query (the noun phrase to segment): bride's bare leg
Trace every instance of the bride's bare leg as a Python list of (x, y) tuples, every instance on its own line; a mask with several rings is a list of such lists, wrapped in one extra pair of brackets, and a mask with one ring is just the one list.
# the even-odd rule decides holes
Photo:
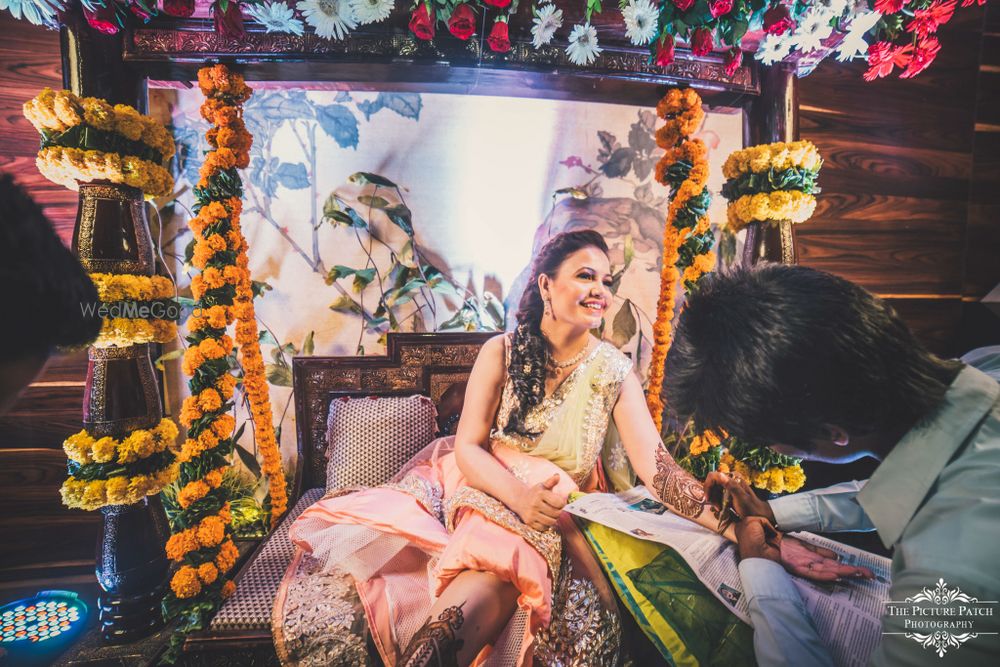
[(485, 645), (495, 641), (515, 611), (518, 592), (513, 585), (488, 572), (464, 571), (453, 579), (432, 607), (427, 621), (414, 636), (407, 647), (399, 664), (403, 667), (423, 667), (428, 665), (446, 667), (469, 665)]

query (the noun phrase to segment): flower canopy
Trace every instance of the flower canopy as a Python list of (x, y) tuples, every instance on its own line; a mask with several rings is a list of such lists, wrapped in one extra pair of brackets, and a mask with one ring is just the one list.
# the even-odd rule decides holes
[(311, 32), (323, 40), (343, 41), (359, 30), (370, 31), (377, 23), (408, 32), (419, 41), (472, 40), (498, 54), (508, 53), (519, 41), (539, 51), (553, 45), (564, 50), (569, 62), (580, 67), (598, 67), (604, 35), (612, 24), (622, 26), (609, 39), (624, 33), (629, 44), (649, 49), (649, 64), (665, 69), (674, 61), (677, 44), (684, 45), (697, 57), (719, 52), (731, 77), (738, 69), (746, 51), (768, 66), (778, 62), (794, 62), (802, 76), (831, 54), (842, 62), (862, 58), (869, 64), (864, 78), (869, 81), (896, 73), (902, 78), (914, 77), (932, 64), (941, 47), (936, 32), (961, 8), (985, 4), (985, 0), (620, 0), (618, 6), (604, 6), (603, 0), (503, 0), (229, 0), (0, 0), (0, 8), (34, 23), (56, 27), (66, 11), (79, 2), (90, 28), (113, 35), (128, 24), (144, 24), (160, 14), (181, 18), (212, 18), (215, 31), (229, 39), (241, 39), (251, 23), (267, 32), (295, 35)]

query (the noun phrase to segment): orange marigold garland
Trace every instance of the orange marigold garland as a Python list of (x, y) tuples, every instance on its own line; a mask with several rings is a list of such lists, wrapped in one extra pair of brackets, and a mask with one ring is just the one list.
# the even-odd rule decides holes
[(657, 114), (667, 122), (656, 133), (657, 144), (667, 152), (657, 165), (655, 174), (658, 182), (671, 188), (670, 201), (664, 232), (660, 291), (653, 333), (653, 345), (647, 394), (647, 404), (658, 429), (662, 429), (662, 415), (664, 408), (661, 396), (665, 360), (672, 340), (672, 327), (676, 298), (676, 284), (680, 278), (687, 289), (694, 287), (702, 276), (714, 267), (715, 257), (711, 249), (714, 243), (707, 213), (710, 203), (710, 195), (707, 186), (708, 172), (707, 151), (702, 140), (689, 138), (702, 124), (704, 116), (701, 99), (693, 89), (671, 89), (657, 105)]
[[(225, 330), (236, 320), (236, 341), (241, 348), (245, 385), (267, 470), (278, 469), (279, 484), (269, 475), (276, 518), (287, 504), (265, 383), (262, 396), (255, 378), (263, 374), (256, 332), (249, 341), (245, 321), (254, 324), (252, 305), (247, 303), (251, 282), (247, 266), (247, 246), (239, 225), (242, 203), (242, 181), (236, 169), (247, 167), (252, 137), (243, 123), (241, 106), (252, 93), (241, 77), (219, 65), (199, 71), (199, 84), (207, 98), (200, 111), (214, 126), (206, 135), (213, 149), (207, 154), (194, 192), (196, 217), (188, 223), (195, 239), (190, 263), (201, 272), (190, 282), (195, 306), (188, 323), (187, 347), (182, 360), (182, 371), (189, 376), (190, 396), (184, 400), (179, 418), (189, 431), (178, 456), (180, 467), (178, 499), (180, 510), (173, 519), (173, 534), (166, 547), (168, 557), (180, 566), (173, 575), (163, 609), (166, 618), (180, 617), (166, 662), (176, 659), (184, 634), (202, 628), (224, 599), (236, 589), (228, 577), (239, 555), (232, 538), (229, 492), (221, 483), (235, 444), (235, 418), (230, 414), (237, 380), (230, 372), (235, 343)], [(270, 439), (261, 436), (261, 432), (270, 433)]]

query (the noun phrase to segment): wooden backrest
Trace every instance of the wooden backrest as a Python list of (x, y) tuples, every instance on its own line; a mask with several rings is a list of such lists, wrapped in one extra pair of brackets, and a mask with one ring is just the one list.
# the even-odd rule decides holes
[(452, 433), (462, 406), (466, 381), (482, 344), (496, 333), (388, 333), (386, 356), (298, 357), (293, 358), (293, 391), (295, 399), (298, 447), (298, 459), (292, 498), (298, 498), (305, 489), (324, 486), (326, 462), (325, 456), (327, 419), (331, 400), (340, 397), (395, 396), (419, 394), (430, 397), (437, 407), (439, 432), (445, 434)]

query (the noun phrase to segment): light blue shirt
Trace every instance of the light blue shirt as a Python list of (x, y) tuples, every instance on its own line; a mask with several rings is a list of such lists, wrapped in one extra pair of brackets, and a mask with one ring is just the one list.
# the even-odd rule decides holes
[[(850, 482), (819, 490), (796, 494), (770, 501), (779, 528), (786, 531), (804, 530), (820, 532), (876, 530), (886, 547), (893, 547), (891, 600), (900, 601), (936, 585), (939, 579), (982, 601), (1000, 600), (1000, 385), (987, 374), (966, 365), (949, 388), (942, 405), (929, 420), (908, 432), (885, 458), (867, 482)], [(739, 568), (753, 621), (755, 653), (760, 666), (825, 666), (834, 664), (819, 636), (790, 577), (779, 564), (755, 557), (741, 562)], [(980, 635), (956, 646), (949, 646), (943, 656), (902, 633), (921, 631), (905, 628), (903, 617), (883, 615), (882, 630), (885, 634), (869, 660), (871, 665), (889, 667), (905, 665), (961, 666), (1000, 665), (1000, 635)], [(977, 632), (1000, 632), (1000, 605), (992, 605), (992, 617), (975, 619)], [(975, 360), (996, 368), (997, 355)]]

